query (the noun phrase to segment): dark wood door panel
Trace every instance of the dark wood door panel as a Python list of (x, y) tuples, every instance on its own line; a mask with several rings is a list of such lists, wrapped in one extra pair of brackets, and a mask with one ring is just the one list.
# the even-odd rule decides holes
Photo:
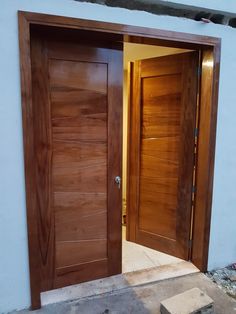
[[(155, 100), (156, 98), (165, 96), (169, 97), (169, 95), (174, 95), (181, 92), (181, 74), (177, 73), (178, 74), (167, 74), (160, 76), (153, 76), (153, 72), (146, 76), (148, 77), (142, 77), (141, 85), (142, 87), (142, 92), (143, 104), (148, 105), (150, 101), (151, 104), (155, 104)], [(168, 100), (168, 105), (171, 106), (171, 104)]]
[(55, 288), (59, 288), (61, 287), (75, 284), (75, 282), (83, 282), (109, 276), (111, 274), (108, 272), (109, 266), (109, 264), (107, 259), (102, 259), (98, 261), (97, 260), (96, 265), (94, 262), (82, 263), (78, 265), (75, 265), (67, 267), (57, 268), (55, 271), (54, 286)]
[[(184, 57), (183, 54), (176, 54), (174, 58), (167, 58), (166, 56), (155, 58), (145, 59), (145, 62), (141, 62), (141, 71), (140, 76), (143, 77), (158, 77), (167, 75), (170, 76), (181, 73), (182, 71), (182, 65)], [(154, 61), (155, 63), (155, 68), (153, 65)]]
[[(51, 59), (49, 69), (51, 97), (53, 138), (60, 140), (86, 140), (103, 141), (107, 144), (107, 79), (107, 64), (91, 62), (84, 62), (57, 60)], [(92, 150), (92, 145), (90, 145)]]
[[(158, 236), (162, 236), (169, 240), (169, 239), (176, 240), (176, 227), (175, 206), (169, 206), (165, 202), (164, 204), (154, 200), (150, 200), (150, 197), (147, 196), (147, 198), (140, 201), (140, 207), (141, 209), (139, 213), (139, 223), (138, 227), (140, 231), (147, 233), (158, 234)], [(154, 211), (155, 208), (159, 208), (157, 212)], [(159, 200), (159, 195), (158, 198)]]
[(176, 74), (174, 75), (167, 75), (142, 79), (141, 83), (142, 89), (142, 101), (141, 140), (144, 138), (155, 138), (164, 137), (179, 136), (180, 132), (181, 90), (181, 74)]
[(131, 97), (131, 126), (129, 170), (130, 168), (128, 204), (130, 216), (128, 220), (130, 224), (128, 230), (132, 230), (129, 236), (130, 240), (188, 260), (188, 245), (190, 233), (190, 226), (193, 170), (194, 162), (194, 135), (197, 98), (197, 79), (198, 53), (192, 52), (183, 54), (142, 60), (134, 63)]
[(122, 106), (122, 51), (91, 46), (87, 47), (74, 42), (64, 42), (49, 39), (45, 40), (35, 35), (32, 45), (32, 67), (34, 103), (34, 121), (35, 150), (37, 157), (36, 172), (38, 183), (38, 196), (39, 202), (37, 210), (40, 218), (38, 230), (41, 252), (40, 259), (41, 291), (47, 290), (115, 274), (121, 272), (121, 193), (114, 181), (114, 177), (121, 174), (121, 150), (122, 132), (121, 128)]
[[(107, 216), (106, 207), (107, 199), (105, 193), (89, 193), (67, 192), (55, 192), (54, 197), (55, 225), (57, 229), (57, 241), (72, 241), (78, 239), (83, 240), (87, 240), (95, 238), (98, 239), (102, 239), (106, 238), (107, 234)], [(78, 210), (78, 205), (79, 203), (80, 214), (79, 219), (75, 220), (74, 218), (77, 214)], [(91, 196), (95, 200), (91, 205)]]
[(107, 180), (106, 176), (107, 172), (106, 164), (104, 163), (99, 165), (97, 162), (94, 166), (94, 163), (89, 164), (89, 166), (85, 166), (77, 165), (77, 163), (71, 163), (68, 165), (63, 165), (60, 167), (53, 167), (52, 172), (52, 178), (54, 183), (53, 185), (53, 189), (55, 192), (62, 191), (60, 192), (66, 191), (71, 192), (69, 191), (88, 193), (105, 193), (107, 196)]
[[(107, 259), (107, 239), (97, 239), (95, 234), (93, 234), (93, 239), (89, 240), (58, 241), (56, 248), (56, 269), (59, 268), (71, 266), (80, 265), (85, 263), (97, 261)], [(106, 234), (103, 235), (106, 237)], [(96, 267), (96, 265), (93, 266)]]
[[(59, 168), (66, 164), (75, 164), (81, 169), (88, 166), (92, 164), (95, 166), (104, 164), (106, 161), (107, 149), (107, 145), (104, 140), (98, 141), (90, 140), (54, 140), (53, 147), (53, 152), (55, 153), (54, 160), (55, 168)], [(79, 162), (77, 161), (79, 157)]]
[(77, 91), (85, 92), (90, 91), (93, 93), (98, 93), (107, 94), (107, 64), (99, 62), (88, 61), (86, 62), (77, 61), (59, 60), (55, 59), (51, 56), (50, 64), (49, 68), (50, 84), (52, 90), (64, 92)]
[(142, 182), (140, 182), (140, 186), (141, 186), (144, 192), (143, 194), (146, 194), (146, 192), (152, 193), (155, 197), (155, 192), (158, 192), (160, 196), (162, 193), (164, 198), (166, 196), (164, 195), (175, 196), (176, 196), (177, 188), (178, 178), (173, 178), (167, 177), (169, 178), (164, 178), (158, 177), (160, 178), (154, 177), (142, 177)]
[[(54, 216), (50, 205), (52, 201), (51, 180), (51, 174), (50, 170), (52, 166), (52, 142), (50, 116), (50, 98), (48, 78), (47, 48), (44, 41), (36, 37), (32, 37), (31, 44), (32, 88), (32, 97), (31, 130), (31, 134), (25, 135), (33, 138), (33, 158), (32, 175), (34, 178), (35, 190), (30, 192), (35, 196), (35, 206), (31, 210), (35, 220), (28, 222), (36, 226), (31, 234), (36, 235), (37, 239), (37, 252), (29, 253), (32, 261), (35, 257), (37, 265), (34, 270), (34, 281), (36, 277), (37, 279), (40, 291), (48, 290), (53, 288), (52, 280), (54, 272), (54, 260), (55, 256), (54, 245), (54, 237), (55, 233), (54, 224)], [(32, 247), (29, 248), (32, 252)], [(39, 257), (36, 259), (35, 256)]]
[[(169, 178), (169, 177), (173, 178), (177, 178), (178, 176), (178, 172), (179, 164), (178, 160), (174, 160), (166, 159), (159, 157), (159, 158), (155, 156), (151, 155), (143, 155), (141, 160), (140, 175), (142, 177), (155, 178)], [(155, 169), (155, 171), (152, 170)]]
[(153, 156), (156, 158), (168, 160), (173, 162), (178, 160), (178, 154), (179, 156), (178, 147), (180, 143), (180, 136), (171, 136), (165, 137), (160, 135), (158, 138), (143, 138), (142, 141), (142, 148), (141, 146), (143, 156)]

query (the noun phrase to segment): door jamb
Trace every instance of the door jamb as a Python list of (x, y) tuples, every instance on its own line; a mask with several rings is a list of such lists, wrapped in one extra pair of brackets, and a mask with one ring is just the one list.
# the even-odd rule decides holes
[(193, 243), (191, 261), (202, 271), (207, 271), (209, 242), (214, 170), (215, 148), (217, 115), (220, 61), (221, 39), (219, 38), (148, 28), (80, 19), (43, 14), (18, 11), (19, 31), (20, 60), (21, 80), (21, 95), (24, 137), (24, 152), (26, 191), (26, 200), (28, 227), (29, 255), (30, 272), (31, 300), (32, 309), (40, 308), (40, 272), (35, 271), (38, 267), (38, 258), (37, 245), (33, 246), (37, 241), (37, 222), (36, 215), (37, 201), (35, 191), (34, 157), (32, 129), (32, 86), (30, 48), (30, 28), (33, 25), (46, 26), (52, 26), (61, 29), (73, 29), (97, 32), (102, 32), (106, 35), (119, 35), (123, 36), (123, 41), (189, 49), (201, 50), (202, 54), (199, 128), (199, 138), (197, 158), (196, 183), (196, 192), (194, 218), (193, 233)]

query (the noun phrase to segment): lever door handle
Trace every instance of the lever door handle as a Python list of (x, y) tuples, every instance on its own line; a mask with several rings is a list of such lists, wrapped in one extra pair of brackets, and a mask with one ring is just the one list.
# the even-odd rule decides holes
[(121, 180), (120, 176), (116, 176), (115, 178), (115, 182), (117, 185), (119, 190), (121, 187)]

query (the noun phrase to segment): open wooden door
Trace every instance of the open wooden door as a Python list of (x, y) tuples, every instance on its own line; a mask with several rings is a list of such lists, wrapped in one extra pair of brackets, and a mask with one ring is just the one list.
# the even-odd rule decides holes
[(28, 218), (32, 303), (34, 308), (39, 306), (39, 292), (116, 274), (121, 272), (121, 190), (115, 181), (116, 176), (121, 176), (122, 126), (122, 87), (123, 73), (122, 48), (103, 41), (102, 45), (87, 41), (87, 46), (79, 41), (79, 36), (74, 40), (61, 40), (35, 32), (31, 32), (31, 51), (33, 94), (33, 106), (32, 127), (34, 140), (34, 156), (33, 165), (36, 190), (32, 190), (31, 197), (36, 199), (36, 208), (29, 208)]
[(198, 62), (199, 56), (197, 51), (181, 54), (142, 60), (134, 62), (132, 69), (132, 77), (130, 111), (130, 127), (128, 171), (128, 193), (127, 197), (128, 217), (127, 235), (129, 240), (187, 260), (189, 256), (189, 244), (191, 224), (192, 192), (194, 161), (195, 132), (196, 118), (198, 78)]

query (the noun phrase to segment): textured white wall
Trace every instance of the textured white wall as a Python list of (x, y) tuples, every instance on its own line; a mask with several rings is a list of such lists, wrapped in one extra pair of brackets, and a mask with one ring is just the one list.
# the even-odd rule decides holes
[[(236, 212), (235, 208), (236, 200), (235, 186), (236, 170), (236, 125), (235, 121), (236, 111), (235, 74), (236, 70), (236, 30), (225, 26), (210, 24), (204, 24), (191, 20), (162, 16), (157, 16), (142, 12), (131, 11), (66, 0), (49, 0), (45, 1), (33, 0), (1, 0), (0, 21), (0, 136), (0, 245), (0, 313), (28, 307), (30, 303), (26, 219), (24, 180), (20, 86), (18, 38), (17, 10), (23, 10), (97, 20), (128, 24), (200, 34), (222, 37), (222, 54), (217, 141), (214, 193), (211, 234), (209, 264), (209, 268), (219, 267), (236, 261), (236, 239), (235, 234)], [(197, 3), (214, 3), (210, 1), (190, 1)], [(233, 0), (227, 2), (233, 4)]]

